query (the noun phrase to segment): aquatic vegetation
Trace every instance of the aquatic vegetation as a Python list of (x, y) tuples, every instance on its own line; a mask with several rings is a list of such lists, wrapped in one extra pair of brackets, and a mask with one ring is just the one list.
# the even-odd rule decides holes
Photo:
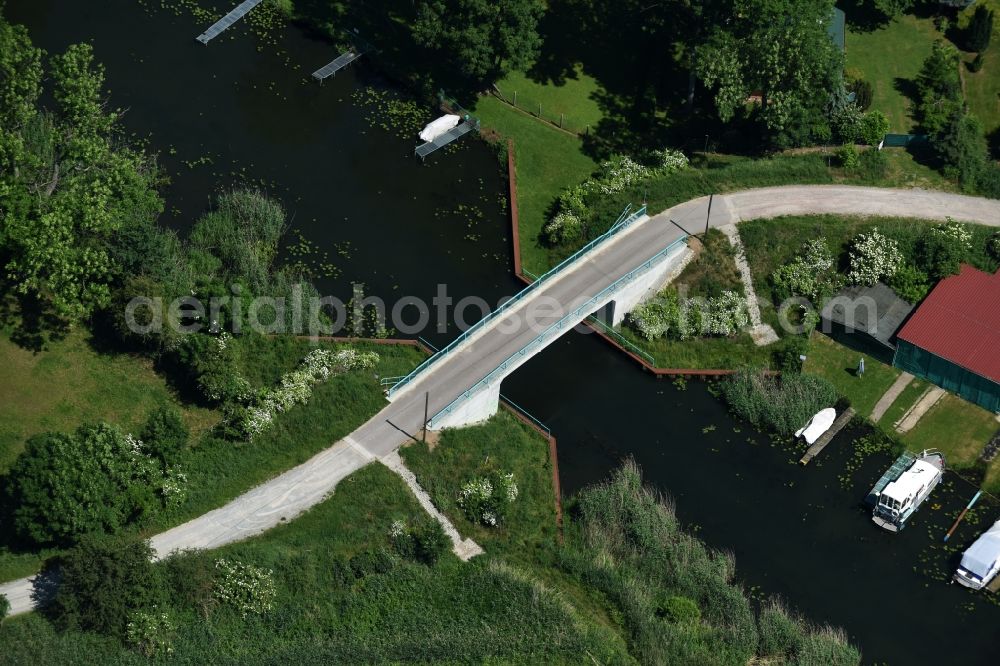
[(393, 134), (402, 139), (416, 140), (419, 133), (432, 118), (426, 106), (414, 100), (405, 98), (402, 94), (386, 89), (380, 89), (369, 86), (353, 91), (352, 98), (356, 104), (364, 110), (366, 119), (370, 126)]

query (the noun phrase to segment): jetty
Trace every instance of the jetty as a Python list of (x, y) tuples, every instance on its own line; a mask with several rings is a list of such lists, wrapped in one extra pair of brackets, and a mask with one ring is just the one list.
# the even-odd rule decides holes
[(829, 429), (817, 439), (815, 443), (809, 447), (805, 454), (800, 460), (800, 464), (805, 465), (818, 455), (846, 425), (855, 416), (855, 409), (849, 408), (840, 414)]
[(327, 78), (334, 75), (339, 71), (362, 56), (364, 51), (358, 49), (351, 49), (342, 54), (326, 65), (312, 73), (313, 78), (321, 82)]
[(216, 37), (244, 16), (252, 9), (262, 2), (262, 0), (245, 0), (211, 26), (204, 32), (195, 39), (201, 43), (207, 45), (209, 41)]
[(416, 147), (415, 151), (415, 155), (423, 160), (430, 154), (443, 147), (460, 138), (471, 131), (479, 129), (480, 123), (478, 119), (468, 116), (466, 120), (442, 135), (429, 142), (426, 142)]

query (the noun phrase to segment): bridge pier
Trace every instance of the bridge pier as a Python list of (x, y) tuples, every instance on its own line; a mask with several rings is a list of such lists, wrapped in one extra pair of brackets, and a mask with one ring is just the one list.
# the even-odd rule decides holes
[(645, 301), (653, 297), (681, 273), (693, 256), (693, 251), (686, 245), (682, 244), (673, 251), (658, 260), (651, 269), (617, 291), (611, 303), (611, 326), (618, 326), (623, 322), (627, 313)]
[(470, 398), (459, 404), (450, 412), (432, 420), (429, 429), (434, 430), (441, 430), (447, 428), (459, 428), (478, 424), (487, 421), (499, 411), (500, 391), (501, 381), (497, 381), (491, 385), (487, 385), (475, 392)]

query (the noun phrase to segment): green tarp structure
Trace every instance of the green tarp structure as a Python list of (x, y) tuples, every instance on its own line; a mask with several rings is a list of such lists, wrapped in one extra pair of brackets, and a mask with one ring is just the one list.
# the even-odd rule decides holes
[(895, 366), (931, 382), (959, 396), (992, 412), (1000, 412), (1000, 384), (970, 371), (899, 338), (894, 360)]
[(834, 8), (833, 13), (827, 27), (831, 39), (834, 43), (842, 52), (846, 51), (846, 13), (838, 8)]

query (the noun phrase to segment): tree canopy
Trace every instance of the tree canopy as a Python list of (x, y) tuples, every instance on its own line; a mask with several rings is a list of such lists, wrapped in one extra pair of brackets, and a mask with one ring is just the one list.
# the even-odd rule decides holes
[(417, 20), (413, 26), (414, 40), (420, 45), (438, 50), (466, 76), (478, 82), (492, 83), (512, 70), (522, 70), (528, 68), (536, 58), (541, 44), (537, 26), (544, 9), (540, 0), (430, 0), (420, 3)]

